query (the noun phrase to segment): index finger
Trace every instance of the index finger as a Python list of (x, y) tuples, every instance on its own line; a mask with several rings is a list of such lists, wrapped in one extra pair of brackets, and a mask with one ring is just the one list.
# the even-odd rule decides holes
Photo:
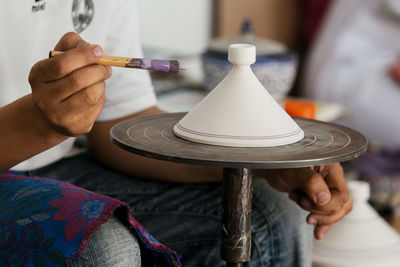
[(73, 32), (69, 32), (65, 34), (64, 34), (59, 41), (55, 47), (54, 50), (61, 51), (65, 51), (73, 49), (77, 47), (80, 43), (84, 42), (84, 40), (77, 34)]
[(36, 64), (32, 69), (32, 79), (40, 80), (40, 82), (49, 82), (57, 80), (66, 76), (76, 70), (92, 64), (99, 60), (103, 54), (103, 51), (101, 47), (96, 45), (85, 45), (69, 50), (57, 56), (47, 59), (41, 61)]

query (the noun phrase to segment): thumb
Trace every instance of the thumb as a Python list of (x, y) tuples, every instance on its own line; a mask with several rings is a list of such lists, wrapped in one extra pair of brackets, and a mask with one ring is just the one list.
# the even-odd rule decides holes
[(326, 204), (330, 201), (331, 197), (330, 191), (327, 183), (322, 175), (316, 172), (310, 168), (299, 168), (297, 169), (293, 169), (288, 173), (286, 175), (287, 178), (285, 180), (288, 185), (294, 189), (292, 190), (298, 190), (304, 192), (307, 197), (314, 203), (317, 205), (322, 206)]

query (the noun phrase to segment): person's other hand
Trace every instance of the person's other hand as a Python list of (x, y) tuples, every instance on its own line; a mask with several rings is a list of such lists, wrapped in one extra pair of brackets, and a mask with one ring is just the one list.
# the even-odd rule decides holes
[(266, 170), (262, 171), (267, 180), (272, 187), (280, 191), (289, 193), (290, 199), (294, 201), (302, 208), (310, 212), (307, 218), (307, 223), (316, 225), (314, 235), (316, 239), (322, 239), (323, 235), (327, 232), (332, 224), (337, 222), (350, 212), (352, 208), (352, 202), (343, 173), (343, 169), (339, 163), (315, 167), (272, 170)]
[(79, 35), (71, 32), (64, 35), (56, 45), (55, 50), (66, 51), (61, 55), (40, 61), (33, 66), (29, 75), (29, 82), (31, 86), (33, 101), (40, 112), (51, 126), (59, 132), (68, 136), (77, 136), (87, 133), (91, 130), (95, 120), (103, 108), (105, 100), (105, 80), (111, 76), (111, 67), (94, 64), (103, 55), (103, 51), (101, 47), (97, 45), (91, 45), (83, 41)]

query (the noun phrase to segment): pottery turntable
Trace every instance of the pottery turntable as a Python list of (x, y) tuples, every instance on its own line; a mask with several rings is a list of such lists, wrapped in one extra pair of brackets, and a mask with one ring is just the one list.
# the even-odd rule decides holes
[(227, 262), (227, 266), (241, 266), (250, 260), (251, 226), (252, 169), (270, 169), (304, 167), (346, 161), (356, 157), (367, 150), (367, 140), (361, 133), (345, 127), (315, 120), (290, 117), (272, 97), (257, 79), (250, 67), (256, 60), (255, 46), (246, 44), (234, 44), (229, 47), (228, 59), (234, 65), (229, 73), (190, 113), (170, 113), (137, 118), (122, 122), (111, 128), (111, 140), (120, 147), (135, 154), (162, 160), (192, 164), (206, 165), (223, 167), (223, 179), (224, 183), (221, 246), (221, 257)]

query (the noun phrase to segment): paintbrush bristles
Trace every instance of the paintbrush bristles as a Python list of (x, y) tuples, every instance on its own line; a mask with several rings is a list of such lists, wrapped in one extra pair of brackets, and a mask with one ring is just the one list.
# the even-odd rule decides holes
[[(176, 73), (180, 71), (179, 62), (176, 60), (160, 60), (140, 58), (130, 58), (122, 57), (106, 56), (102, 56), (100, 60), (95, 63), (97, 64), (113, 66), (121, 67), (134, 68), (149, 70), (167, 72), (172, 72)], [(53, 57), (59, 55), (63, 53), (62, 51), (50, 51), (49, 57)]]

